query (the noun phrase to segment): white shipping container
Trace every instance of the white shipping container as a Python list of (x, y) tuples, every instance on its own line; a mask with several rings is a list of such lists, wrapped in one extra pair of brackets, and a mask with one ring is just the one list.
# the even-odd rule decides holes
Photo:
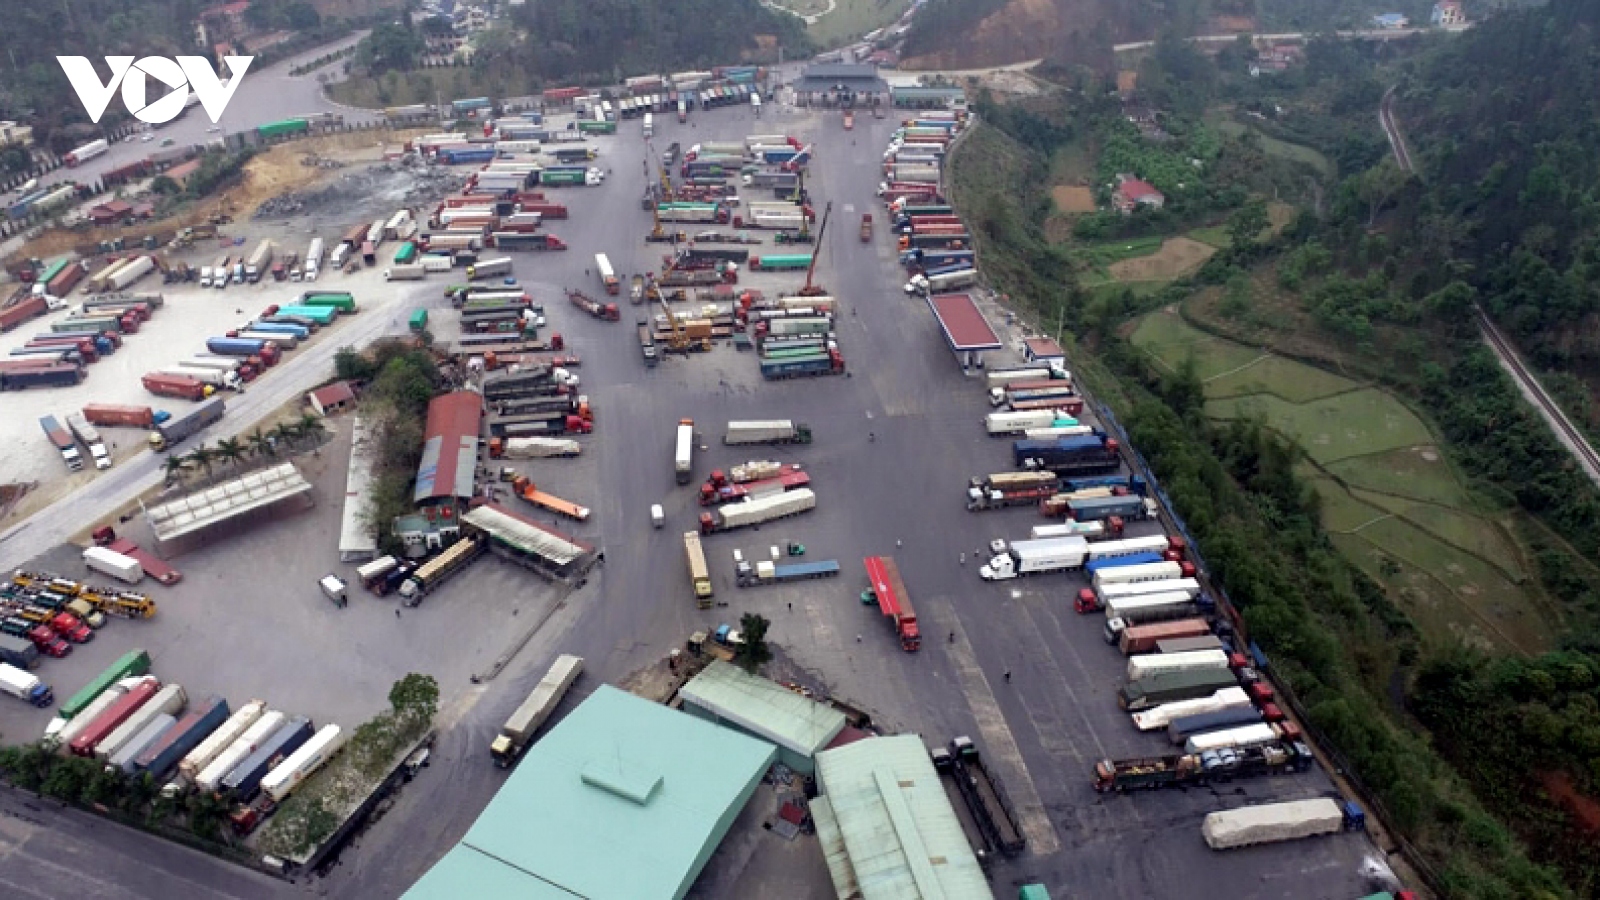
[(264, 701), (252, 700), (234, 712), (229, 718), (180, 761), (179, 770), (184, 777), (192, 779), (261, 717), (265, 710)]
[(1133, 723), (1141, 731), (1164, 729), (1174, 720), (1188, 716), (1246, 707), (1252, 704), (1243, 687), (1221, 688), (1210, 696), (1163, 704), (1148, 710), (1132, 714)]
[(240, 737), (219, 754), (195, 779), (196, 788), (206, 791), (215, 791), (224, 777), (282, 726), (287, 719), (283, 712), (272, 710), (267, 712), (246, 730)]
[(1197, 754), (1225, 748), (1242, 749), (1273, 743), (1279, 738), (1278, 732), (1272, 725), (1265, 723), (1256, 723), (1217, 731), (1204, 732), (1190, 736), (1185, 744), (1185, 754)]
[(1064, 537), (1076, 535), (1091, 539), (1100, 535), (1105, 529), (1104, 523), (1099, 521), (1085, 522), (1078, 522), (1070, 520), (1062, 524), (1035, 526), (1031, 527), (1030, 538), (1037, 540)]
[(159, 713), (144, 722), (141, 728), (113, 754), (106, 758), (107, 768), (120, 770), (131, 775), (135, 770), (134, 761), (140, 753), (163, 734), (166, 730), (174, 725), (176, 720), (172, 714)]
[(506, 440), (501, 455), (508, 459), (521, 459), (578, 456), (581, 451), (581, 444), (573, 440), (536, 437), (519, 437)]
[(158, 715), (166, 714), (174, 716), (182, 712), (187, 703), (187, 696), (182, 687), (176, 684), (166, 684), (151, 699), (136, 710), (120, 725), (112, 731), (93, 748), (96, 759), (107, 761), (121, 750)]
[(92, 547), (83, 551), (84, 562), (90, 569), (108, 575), (130, 585), (139, 583), (144, 576), (143, 568), (137, 560), (103, 547)]
[(1164, 591), (1117, 597), (1102, 595), (1107, 619), (1120, 619), (1137, 621), (1142, 613), (1146, 615), (1178, 608), (1188, 609), (1192, 607), (1194, 595), (1184, 591), (1176, 591), (1169, 588)]
[(123, 679), (110, 686), (75, 716), (71, 719), (53, 736), (59, 746), (67, 746), (100, 715), (134, 687), (144, 682), (148, 675), (134, 678)]
[(271, 770), (261, 781), (260, 788), (272, 801), (280, 803), (302, 782), (330, 759), (342, 748), (348, 737), (348, 733), (338, 725), (330, 724), (322, 727), (304, 744)]
[(1164, 535), (1152, 535), (1147, 537), (1131, 538), (1100, 542), (1089, 548), (1089, 561), (1148, 552), (1163, 552), (1169, 548), (1171, 541)]
[(1182, 568), (1178, 562), (1161, 562), (1101, 569), (1095, 573), (1093, 583), (1096, 588), (1117, 584), (1130, 584), (1142, 582), (1176, 579), (1182, 577)]
[(1134, 681), (1158, 674), (1227, 668), (1228, 654), (1219, 649), (1186, 652), (1141, 654), (1129, 657), (1126, 672), (1127, 680)]
[(724, 505), (721, 509), (724, 528), (733, 528), (763, 522), (815, 508), (815, 495), (810, 489), (801, 488), (791, 491), (767, 495), (742, 502)]
[[(1026, 432), (1030, 429), (1049, 427), (1055, 422), (1063, 418), (1070, 418), (1064, 411), (1046, 410), (1029, 410), (1023, 411), (990, 413), (985, 418), (985, 426), (990, 435), (1008, 435)], [(1091, 430), (1086, 426), (1074, 426), (1083, 428), (1081, 433), (1087, 434)]]

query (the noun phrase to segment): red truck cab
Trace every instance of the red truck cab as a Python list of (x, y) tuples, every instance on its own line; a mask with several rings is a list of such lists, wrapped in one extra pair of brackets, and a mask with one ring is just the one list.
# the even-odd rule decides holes
[(1098, 611), (1102, 609), (1099, 598), (1092, 588), (1081, 588), (1074, 601), (1074, 610), (1081, 614), (1085, 614)]
[(27, 636), (35, 645), (40, 653), (56, 658), (64, 658), (72, 652), (72, 646), (57, 636), (51, 628), (43, 625), (38, 625), (28, 631)]
[(82, 644), (93, 640), (94, 632), (84, 623), (71, 613), (63, 612), (57, 614), (49, 623), (56, 634), (74, 643)]

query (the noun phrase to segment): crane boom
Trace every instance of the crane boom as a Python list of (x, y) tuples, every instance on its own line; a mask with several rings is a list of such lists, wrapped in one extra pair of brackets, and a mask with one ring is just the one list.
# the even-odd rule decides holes
[(829, 201), (825, 208), (824, 214), (818, 230), (810, 265), (808, 266), (805, 284), (800, 290), (800, 296), (820, 296), (828, 293), (825, 289), (813, 283), (813, 275), (822, 250), (827, 225), (831, 215), (832, 201)]

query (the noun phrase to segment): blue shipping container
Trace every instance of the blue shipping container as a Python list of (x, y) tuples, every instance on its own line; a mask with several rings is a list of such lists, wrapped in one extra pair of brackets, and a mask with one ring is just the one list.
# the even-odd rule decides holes
[(1160, 552), (1148, 551), (1145, 552), (1095, 560), (1088, 563), (1084, 566), (1084, 570), (1091, 575), (1096, 572), (1105, 569), (1160, 562), (1165, 559)]
[(248, 330), (280, 334), (287, 334), (303, 340), (309, 337), (311, 331), (303, 326), (295, 324), (279, 322), (255, 321), (248, 326)]
[(304, 744), (314, 734), (309, 718), (296, 717), (285, 724), (263, 741), (260, 746), (224, 777), (221, 786), (224, 790), (231, 792), (237, 800), (248, 801), (255, 795), (261, 781), (273, 767)]
[(209, 351), (220, 355), (241, 356), (255, 355), (260, 353), (266, 342), (261, 340), (237, 338), (215, 337), (207, 339), (206, 346)]
[(175, 766), (228, 718), (231, 713), (226, 700), (219, 696), (212, 696), (189, 710), (154, 744), (146, 748), (134, 761), (138, 769), (149, 772), (159, 781), (163, 775)]

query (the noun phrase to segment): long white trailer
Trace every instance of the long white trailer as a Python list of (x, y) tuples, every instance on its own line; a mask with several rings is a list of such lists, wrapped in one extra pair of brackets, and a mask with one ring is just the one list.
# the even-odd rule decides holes
[(1125, 675), (1130, 682), (1155, 675), (1209, 669), (1226, 669), (1228, 665), (1228, 654), (1219, 649), (1183, 652), (1140, 654), (1129, 657)]
[(1166, 703), (1150, 709), (1132, 714), (1133, 723), (1141, 732), (1167, 728), (1173, 720), (1189, 716), (1222, 711), (1250, 706), (1251, 701), (1242, 687), (1221, 688), (1210, 696)]
[(1202, 825), (1203, 838), (1212, 849), (1227, 849), (1335, 833), (1344, 828), (1345, 816), (1339, 803), (1326, 797), (1317, 799), (1258, 805), (1211, 813), (1206, 816)]
[(308, 777), (335, 755), (344, 746), (349, 734), (337, 724), (330, 724), (322, 727), (304, 744), (271, 770), (261, 781), (261, 790), (274, 802), (280, 803)]

